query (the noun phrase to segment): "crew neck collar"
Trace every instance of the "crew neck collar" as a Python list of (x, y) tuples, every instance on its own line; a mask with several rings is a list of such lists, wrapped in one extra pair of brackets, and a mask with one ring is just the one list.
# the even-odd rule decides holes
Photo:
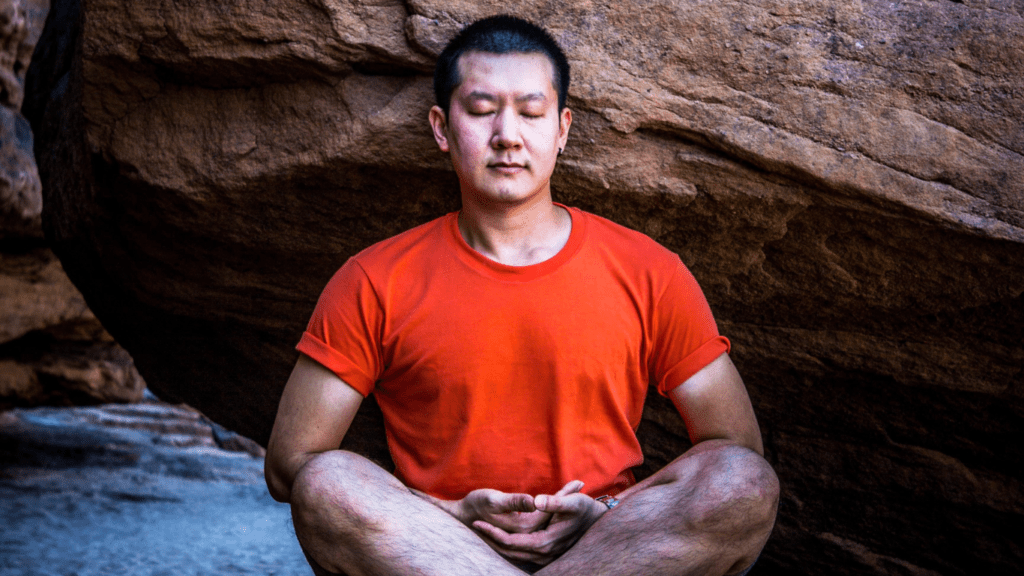
[(586, 221), (580, 210), (558, 203), (553, 204), (564, 209), (569, 213), (571, 220), (570, 235), (566, 243), (555, 255), (539, 263), (523, 266), (515, 266), (499, 263), (478, 252), (469, 245), (462, 236), (458, 227), (459, 212), (453, 212), (447, 215), (446, 227), (448, 236), (454, 247), (459, 259), (471, 268), (484, 275), (498, 280), (523, 282), (544, 276), (556, 270), (575, 255), (582, 245), (585, 234)]

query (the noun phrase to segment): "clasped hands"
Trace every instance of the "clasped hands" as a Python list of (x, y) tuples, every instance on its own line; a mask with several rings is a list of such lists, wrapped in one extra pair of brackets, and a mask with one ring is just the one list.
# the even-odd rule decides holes
[(480, 535), (485, 542), (506, 559), (546, 565), (568, 550), (607, 509), (605, 505), (580, 492), (584, 482), (574, 479), (552, 495), (511, 494), (489, 489), (480, 489), (471, 492), (461, 500), (453, 503), (453, 515)]

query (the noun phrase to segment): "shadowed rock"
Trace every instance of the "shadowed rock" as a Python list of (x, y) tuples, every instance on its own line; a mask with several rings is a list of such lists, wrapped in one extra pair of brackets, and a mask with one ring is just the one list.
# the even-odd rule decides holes
[(127, 352), (116, 345), (87, 306), (84, 299), (64, 273), (58, 259), (46, 245), (41, 224), (42, 193), (34, 155), (31, 127), (19, 112), (23, 102), (25, 77), (33, 50), (43, 30), (49, 2), (45, 0), (0, 0), (0, 173), (0, 410), (11, 405), (72, 404), (141, 400), (144, 384)]
[[(647, 233), (683, 257), (707, 293), (751, 393), (783, 491), (778, 529), (759, 566), (760, 573), (917, 574), (1009, 573), (1024, 562), (1024, 550), (1004, 529), (1024, 525), (1022, 466), (1024, 287), (1024, 7), (1020, 3), (758, 2), (573, 4), (539, 1), (508, 4), (502, 9), (543, 22), (566, 48), (574, 67), (569, 103), (574, 113), (573, 131), (554, 180), (556, 197)], [(100, 319), (132, 354), (148, 383), (163, 398), (187, 402), (228, 427), (265, 442), (283, 383), (297, 355), (292, 349), (324, 284), (337, 267), (360, 248), (457, 207), (457, 182), (427, 128), (432, 60), (455, 29), (493, 10), (472, 2), (249, 1), (232, 3), (96, 0), (55, 2), (30, 78), (25, 114), (32, 120), (45, 199), (44, 225), (67, 271)], [(649, 457), (648, 471), (686, 448), (685, 432), (668, 403), (652, 394), (640, 432)], [(368, 408), (350, 436), (358, 450), (386, 460), (378, 420)]]

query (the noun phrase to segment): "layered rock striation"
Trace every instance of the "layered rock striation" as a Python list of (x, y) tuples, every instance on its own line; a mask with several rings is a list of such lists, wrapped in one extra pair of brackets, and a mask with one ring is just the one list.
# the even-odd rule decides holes
[[(1024, 6), (1019, 2), (725, 2), (516, 2), (500, 8), (544, 23), (567, 49), (573, 65), (573, 131), (554, 180), (557, 198), (643, 231), (681, 255), (703, 286), (747, 382), (783, 492), (778, 526), (758, 569), (763, 574), (1008, 574), (1024, 563), (1024, 550), (1007, 529), (1023, 525), (1024, 349)], [(472, 2), (301, 0), (175, 3), (153, 0), (56, 1), (34, 60), (25, 110), (33, 125), (45, 199), (44, 226), (69, 275), (160, 397), (187, 402), (228, 427), (265, 442), (284, 381), (297, 355), (292, 349), (326, 280), (360, 248), (457, 207), (457, 183), (426, 124), (433, 59), (454, 30), (498, 9)], [(652, 469), (686, 448), (685, 432), (673, 410), (654, 394), (640, 429)], [(367, 410), (351, 435), (357, 449), (385, 459), (378, 420)]]
[(0, 176), (0, 409), (13, 405), (70, 404), (141, 400), (144, 384), (133, 365), (130, 355), (116, 344), (89, 309), (84, 299), (66, 275), (43, 237), (41, 187), (33, 151), (33, 136), (28, 122), (20, 113), (24, 98), (24, 82), (33, 50), (42, 32), (50, 2), (46, 0), (0, 0)]

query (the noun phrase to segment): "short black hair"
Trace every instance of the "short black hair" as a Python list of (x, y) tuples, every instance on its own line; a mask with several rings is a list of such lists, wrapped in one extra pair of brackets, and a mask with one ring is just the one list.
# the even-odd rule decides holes
[(559, 111), (565, 108), (570, 78), (570, 68), (566, 56), (551, 35), (542, 28), (528, 21), (509, 15), (498, 15), (476, 21), (459, 32), (447, 45), (438, 58), (434, 74), (434, 91), (437, 104), (448, 114), (452, 94), (461, 81), (458, 69), (458, 60), (464, 53), (475, 51), (496, 54), (521, 53), (540, 53), (548, 57), (554, 67), (554, 85), (558, 94)]

